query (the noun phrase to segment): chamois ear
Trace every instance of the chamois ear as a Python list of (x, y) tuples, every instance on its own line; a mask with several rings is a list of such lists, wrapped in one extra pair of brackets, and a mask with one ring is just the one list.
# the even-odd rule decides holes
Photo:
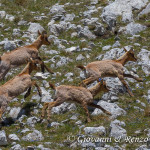
[(40, 37), (41, 34), (39, 30), (38, 29), (38, 34)]
[(124, 51), (127, 52), (129, 52), (125, 49), (124, 47)]
[(133, 52), (133, 47), (128, 51)]
[(47, 35), (47, 32), (45, 30), (42, 32), (42, 36)]

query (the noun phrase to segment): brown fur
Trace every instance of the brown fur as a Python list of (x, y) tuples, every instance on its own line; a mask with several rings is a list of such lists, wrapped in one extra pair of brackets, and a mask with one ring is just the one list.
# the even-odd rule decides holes
[[(6, 107), (7, 109), (7, 104), (13, 99), (18, 96), (22, 93), (26, 91), (26, 90), (30, 88), (34, 85), (38, 88), (39, 94), (41, 97), (41, 91), (39, 87), (37, 85), (35, 81), (34, 83), (31, 79), (31, 75), (30, 75), (33, 70), (37, 70), (38, 69), (35, 62), (32, 59), (22, 71), (21, 73), (20, 73), (16, 76), (1, 86), (0, 87), (0, 117), (1, 119), (1, 115), (5, 112)], [(27, 95), (26, 98), (29, 94), (29, 93), (25, 94)]]
[(127, 89), (128, 93), (132, 96), (134, 96), (132, 92), (130, 90), (127, 84), (124, 79), (124, 77), (134, 78), (135, 80), (139, 81), (143, 81), (142, 79), (129, 74), (125, 74), (123, 71), (123, 66), (124, 66), (126, 62), (131, 61), (137, 61), (137, 59), (135, 58), (133, 50), (127, 51), (125, 48), (126, 53), (118, 59), (116, 60), (105, 60), (92, 62), (88, 64), (85, 68), (88, 73), (88, 78), (84, 80), (83, 79), (83, 84), (86, 85), (90, 84), (91, 83), (100, 78), (109, 77), (118, 77), (122, 83)]
[(46, 103), (45, 103), (43, 108), (42, 111), (42, 119), (44, 118), (46, 109), (47, 109), (47, 111), (48, 121), (50, 118), (50, 112), (52, 108), (57, 106), (61, 104), (66, 101), (67, 102), (75, 102), (81, 104), (85, 111), (86, 111), (87, 117), (88, 122), (90, 122), (90, 118), (89, 113), (87, 107), (88, 106), (90, 106), (95, 107), (100, 109), (106, 113), (110, 115), (111, 114), (100, 106), (93, 103), (94, 97), (95, 96), (101, 91), (107, 92), (109, 91), (106, 86), (106, 83), (103, 81), (98, 83), (95, 86), (89, 89), (83, 88), (85, 87), (80, 87), (65, 85), (61, 85), (57, 87), (50, 83), (50, 86), (54, 89), (56, 90), (56, 96), (55, 94), (56, 100), (54, 102)]
[(47, 45), (51, 44), (50, 43), (47, 38), (47, 35), (45, 34), (40, 34), (39, 32), (39, 36), (35, 42), (34, 42), (30, 45), (25, 46), (21, 47), (18, 48), (10, 52), (8, 52), (1, 56), (0, 73), (0, 80), (4, 79), (5, 76), (11, 68), (17, 67), (21, 65), (26, 64), (29, 59), (31, 58), (35, 60), (35, 59), (39, 61), (38, 62), (42, 65), (45, 66), (44, 63), (38, 55), (38, 50), (43, 44)]

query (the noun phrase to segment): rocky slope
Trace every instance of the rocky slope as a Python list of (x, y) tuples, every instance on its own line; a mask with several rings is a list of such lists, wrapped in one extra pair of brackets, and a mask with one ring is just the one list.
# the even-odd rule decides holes
[[(2, 150), (13, 150), (36, 149), (46, 150), (55, 149), (68, 150), (72, 149), (118, 150), (145, 150), (150, 149), (150, 142), (149, 138), (150, 134), (150, 109), (149, 105), (150, 101), (150, 50), (150, 0), (97, 0), (41, 0), (7, 0), (0, 0), (0, 55), (17, 47), (32, 43), (37, 37), (37, 30), (41, 31), (46, 30), (49, 35), (49, 40), (53, 41), (51, 46), (43, 46), (40, 50), (40, 55), (48, 66), (56, 73), (52, 75), (47, 72), (43, 74), (39, 72), (34, 75), (33, 79), (38, 81), (43, 93), (42, 99), (38, 96), (36, 88), (28, 99), (23, 99), (24, 93), (13, 100), (9, 105), (6, 112), (3, 117), (2, 128), (0, 132), (0, 146)], [(41, 123), (39, 123), (41, 112), (44, 102), (49, 102), (53, 101), (54, 91), (49, 88), (48, 81), (59, 85), (63, 84), (78, 85), (84, 78), (83, 72), (76, 68), (77, 63), (85, 65), (92, 61), (108, 59), (115, 59), (124, 54), (123, 46), (128, 50), (133, 47), (138, 60), (137, 62), (128, 62), (124, 69), (126, 73), (130, 73), (137, 76), (142, 77), (145, 81), (139, 83), (132, 79), (125, 78), (136, 97), (131, 98), (128, 94), (118, 78), (105, 78), (107, 84), (111, 92), (98, 95), (95, 99), (95, 103), (102, 106), (113, 114), (110, 118), (97, 109), (89, 108), (92, 120), (92, 123), (86, 123), (86, 118), (84, 110), (79, 105), (66, 103), (52, 109), (51, 124), (47, 123), (46, 119)], [(1, 81), (0, 85), (4, 83), (22, 70), (23, 66), (19, 68), (11, 70), (7, 76), (5, 81)]]

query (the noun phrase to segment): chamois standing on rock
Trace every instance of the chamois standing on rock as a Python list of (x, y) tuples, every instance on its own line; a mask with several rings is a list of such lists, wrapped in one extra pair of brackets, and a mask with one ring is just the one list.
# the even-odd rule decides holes
[(89, 106), (101, 109), (104, 112), (109, 115), (111, 115), (112, 114), (100, 106), (93, 103), (94, 97), (95, 96), (100, 92), (102, 91), (107, 92), (109, 91), (107, 87), (105, 82), (101, 80), (101, 82), (99, 82), (93, 87), (89, 89), (85, 88), (86, 87), (81, 87), (65, 85), (61, 85), (57, 87), (56, 88), (53, 84), (49, 83), (51, 88), (52, 88), (57, 91), (55, 97), (54, 102), (51, 102), (45, 103), (43, 108), (42, 111), (41, 119), (43, 119), (45, 115), (46, 110), (47, 108), (47, 112), (48, 122), (50, 119), (50, 112), (52, 108), (60, 105), (64, 102), (75, 102), (81, 104), (85, 111), (86, 111), (87, 117), (87, 121), (89, 122), (91, 121), (87, 107), (88, 106)]
[(0, 80), (4, 79), (5, 76), (11, 68), (17, 67), (19, 66), (27, 63), (27, 60), (31, 59), (29, 58), (36, 59), (41, 64), (42, 72), (44, 72), (44, 68), (46, 68), (47, 71), (51, 73), (53, 73), (44, 63), (38, 55), (38, 50), (43, 44), (46, 45), (50, 45), (50, 41), (49, 43), (46, 32), (43, 32), (42, 34), (38, 31), (39, 36), (35, 42), (34, 42), (30, 45), (25, 46), (17, 48), (18, 49), (13, 50), (10, 52), (5, 53), (4, 55), (0, 56)]
[(38, 90), (40, 96), (42, 96), (41, 90), (37, 84), (36, 82), (31, 80), (31, 75), (30, 75), (33, 70), (38, 70), (37, 62), (34, 60), (30, 59), (28, 63), (24, 69), (23, 69), (21, 73), (20, 73), (16, 76), (1, 86), (0, 87), (0, 118), (5, 111), (9, 102), (13, 99), (18, 96), (22, 93), (26, 91), (28, 92), (24, 95), (25, 98), (30, 95), (31, 88), (32, 86), (36, 86)]
[(143, 81), (143, 79), (141, 78), (136, 77), (130, 74), (125, 74), (123, 70), (123, 66), (124, 66), (126, 62), (131, 61), (137, 62), (137, 58), (134, 56), (134, 52), (133, 49), (130, 49), (128, 52), (124, 47), (124, 49), (126, 53), (118, 59), (116, 60), (105, 60), (92, 62), (90, 63), (85, 67), (81, 65), (78, 65), (77, 67), (83, 70), (87, 73), (88, 78), (84, 80), (83, 81), (83, 85), (87, 85), (91, 83), (99, 78), (110, 77), (118, 77), (122, 83), (126, 88), (129, 95), (133, 97), (134, 96), (132, 92), (129, 88), (127, 84), (124, 79), (124, 77), (127, 77), (132, 78), (138, 81)]

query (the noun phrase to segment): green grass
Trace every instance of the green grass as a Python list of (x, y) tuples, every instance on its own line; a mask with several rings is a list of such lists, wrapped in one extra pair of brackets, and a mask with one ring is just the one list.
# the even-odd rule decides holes
[[(7, 14), (14, 15), (16, 19), (12, 22), (8, 22), (10, 21), (4, 19), (0, 19), (5, 25), (5, 26), (1, 28), (0, 33), (1, 34), (0, 39), (1, 41), (8, 37), (9, 40), (13, 40), (16, 38), (11, 36), (14, 28), (20, 28), (23, 36), (23, 32), (27, 31), (28, 26), (18, 26), (18, 22), (21, 20), (24, 20), (28, 22), (36, 22), (41, 24), (49, 33), (47, 24), (48, 24), (52, 17), (49, 13), (51, 6), (59, 2), (59, 4), (64, 4), (69, 2), (75, 4), (81, 2), (81, 0), (38, 0), (35, 2), (32, 0), (7, 0), (1, 0), (2, 6), (0, 6), (0, 10), (5, 10)], [(76, 65), (81, 64), (85, 65), (92, 61), (95, 61), (98, 55), (106, 53), (102, 51), (102, 47), (108, 45), (113, 45), (115, 42), (114, 37), (116, 36), (112, 35), (106, 39), (99, 37), (94, 40), (88, 40), (87, 38), (85, 43), (81, 42), (82, 38), (75, 37), (71, 38), (71, 34), (75, 30), (69, 30), (63, 33), (57, 38), (67, 40), (69, 44), (63, 44), (67, 48), (74, 46), (79, 46), (81, 49), (89, 46), (88, 43), (92, 42), (96, 45), (91, 52), (80, 52), (67, 53), (62, 50), (58, 50), (56, 46), (53, 44), (50, 46), (46, 46), (47, 49), (51, 49), (56, 50), (60, 52), (60, 56), (68, 57), (74, 61), (70, 62), (64, 66), (58, 68), (54, 67), (53, 70), (62, 74), (60, 75), (56, 75), (56, 79), (52, 79), (52, 75), (51, 74), (47, 80), (53, 83), (59, 83), (73, 85), (78, 85), (81, 81), (79, 77), (80, 70), (76, 68)], [(146, 99), (141, 96), (147, 95), (147, 90), (150, 89), (150, 85), (145, 82), (150, 80), (150, 77), (145, 77), (141, 67), (137, 65), (138, 69), (137, 70), (138, 75), (146, 79), (147, 80), (139, 84), (145, 88), (135, 88), (135, 83), (129, 83), (132, 90), (134, 88), (133, 92), (135, 97), (131, 98), (127, 93), (119, 94), (119, 98), (118, 105), (125, 110), (126, 110), (127, 114), (126, 116), (121, 116), (116, 119), (126, 122), (126, 126), (124, 127), (127, 131), (128, 136), (146, 137), (146, 132), (145, 134), (144, 129), (149, 128), (150, 121), (149, 116), (145, 116), (145, 112), (140, 112), (133, 108), (137, 106), (145, 110), (149, 109), (149, 105)], [(79, 127), (76, 125), (74, 120), (70, 120), (57, 128), (53, 127), (47, 129), (47, 122), (35, 124), (35, 129), (41, 131), (44, 137), (44, 141), (34, 142), (24, 142), (26, 141), (17, 142), (23, 147), (32, 146), (37, 146), (46, 142), (52, 142), (51, 146), (45, 145), (43, 146), (48, 147), (55, 150), (61, 149), (68, 150), (70, 149), (68, 145), (72, 143), (65, 142), (68, 135), (78, 135), (80, 131)], [(86, 115), (83, 109), (77, 104), (77, 110), (69, 112), (66, 112), (60, 115), (54, 114), (51, 117), (51, 121), (60, 122), (64, 120), (68, 119), (76, 113), (80, 114), (77, 119), (82, 121), (84, 126), (104, 126), (108, 131), (109, 129), (111, 120), (105, 115), (91, 116), (93, 122), (89, 123), (86, 123)], [(119, 34), (121, 47), (128, 45), (133, 45), (133, 43), (140, 43), (141, 47), (133, 46), (135, 50), (135, 54), (137, 55), (141, 49), (142, 46), (150, 47), (150, 28), (148, 28), (144, 31), (139, 33), (142, 37), (137, 37), (133, 39), (127, 39), (127, 35)], [(73, 13), (77, 16), (79, 16), (80, 12), (87, 11), (87, 8), (90, 4), (90, 0), (86, 0), (81, 3), (76, 7), (73, 5), (69, 6), (65, 6), (66, 13)], [(15, 133), (21, 139), (23, 135), (18, 131), (23, 128), (17, 122), (16, 124), (3, 128), (6, 132), (7, 136), (12, 133)], [(21, 100), (24, 96), (18, 96), (18, 102), (12, 102), (8, 105), (11, 107), (22, 107), (26, 104), (21, 104)], [(47, 60), (51, 59), (54, 55), (45, 55), (44, 49), (40, 48), (40, 55), (43, 60)], [(87, 53), (91, 56), (88, 60), (87, 58), (82, 61), (76, 61), (76, 57), (81, 53), (85, 57)], [(17, 74), (22, 70), (24, 66), (21, 66), (13, 75), (8, 77), (6, 80), (1, 82), (0, 85), (4, 84), (7, 81)], [(131, 144), (127, 143), (126, 149), (133, 150), (141, 145), (136, 143)], [(70, 82), (66, 80), (65, 74), (71, 72), (74, 74), (73, 81)], [(136, 21), (142, 24), (149, 21), (149, 15), (140, 18), (140, 20)], [(43, 13), (48, 17), (41, 21), (35, 20), (34, 16), (39, 16)], [(105, 0), (100, 0), (96, 7), (106, 6), (109, 3)], [(80, 24), (80, 20), (85, 17), (81, 16), (82, 17), (76, 18), (71, 22), (77, 25)], [(92, 15), (92, 17), (99, 17), (99, 22), (103, 23), (100, 17), (102, 9), (97, 13)], [(146, 108), (135, 102), (138, 99), (146, 104)], [(3, 150), (7, 150), (12, 147), (11, 142), (13, 142), (9, 140), (9, 145), (6, 147), (2, 147)], [(26, 102), (30, 102), (33, 95), (37, 93), (33, 92), (26, 100)], [(118, 16), (118, 25), (125, 26), (125, 24), (121, 22), (121, 18)], [(135, 135), (135, 131), (141, 130), (142, 135)], [(41, 110), (40, 108), (38, 114), (31, 113), (35, 116), (41, 116)], [(17, 37), (17, 39), (21, 39), (25, 43), (27, 39), (21, 37)], [(0, 55), (4, 53), (3, 47), (1, 47)], [(41, 86), (43, 86), (41, 79), (38, 83)], [(53, 63), (50, 62), (45, 65), (49, 66)], [(60, 147), (60, 143), (65, 145), (65, 147)], [(134, 16), (136, 16), (138, 12), (134, 11)], [(81, 130), (81, 134), (85, 134), (82, 128)], [(58, 61), (59, 61), (59, 57), (55, 62), (55, 66)], [(74, 42), (74, 44), (70, 44), (70, 40)], [(113, 147), (116, 143), (110, 143)], [(11, 28), (7, 31), (4, 30), (10, 27)], [(92, 26), (90, 28), (92, 33), (93, 31)], [(128, 67), (128, 69), (131, 70), (132, 66)], [(96, 97), (96, 98), (100, 98), (101, 94)], [(80, 147), (76, 147), (77, 150), (81, 149)], [(63, 78), (65, 81), (62, 83)], [(108, 137), (109, 133), (105, 136)], [(26, 125), (25, 127), (30, 128)], [(27, 118), (23, 121), (25, 122)], [(120, 146), (123, 144), (121, 142)]]

